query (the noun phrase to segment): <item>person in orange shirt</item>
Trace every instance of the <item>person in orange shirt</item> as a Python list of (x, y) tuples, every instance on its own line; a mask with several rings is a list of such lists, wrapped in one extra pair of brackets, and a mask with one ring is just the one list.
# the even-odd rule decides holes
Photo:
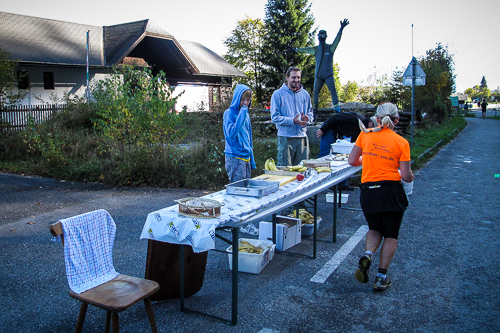
[(414, 180), (414, 175), (411, 169), (410, 150), (408, 141), (392, 130), (399, 120), (398, 108), (390, 102), (379, 105), (375, 114), (379, 127), (368, 129), (360, 122), (361, 133), (357, 139), (348, 159), (349, 164), (353, 166), (362, 165), (360, 204), (369, 227), (366, 237), (365, 250), (359, 261), (355, 276), (358, 281), (365, 283), (369, 282), (368, 273), (373, 255), (381, 245), (379, 268), (373, 288), (382, 291), (392, 285), (391, 281), (387, 276), (387, 271), (396, 251), (400, 227), (408, 202), (401, 180), (410, 183)]

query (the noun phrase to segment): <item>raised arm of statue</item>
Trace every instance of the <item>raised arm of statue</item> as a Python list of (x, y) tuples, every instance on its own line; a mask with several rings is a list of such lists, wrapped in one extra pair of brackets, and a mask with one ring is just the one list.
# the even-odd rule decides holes
[(294, 48), (294, 51), (302, 53), (306, 53), (310, 54), (315, 55), (316, 49), (316, 47), (302, 47), (300, 48)]
[(349, 23), (348, 19), (344, 19), (344, 20), (340, 22), (341, 26), (337, 35), (334, 41), (330, 46), (330, 50), (333, 54), (334, 53), (340, 41), (342, 34), (343, 29), (349, 24)]

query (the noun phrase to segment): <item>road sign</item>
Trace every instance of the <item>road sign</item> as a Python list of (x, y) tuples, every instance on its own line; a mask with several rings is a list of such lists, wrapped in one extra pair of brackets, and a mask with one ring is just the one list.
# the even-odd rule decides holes
[(457, 107), (459, 103), (458, 100), (459, 102), (458, 96), (450, 96), (451, 101), (452, 105), (452, 106)]
[(416, 86), (425, 85), (425, 81), (426, 75), (425, 73), (419, 64), (415, 57), (413, 57), (412, 60), (409, 65), (405, 71), (403, 75), (403, 85), (406, 86), (410, 86), (414, 85)]

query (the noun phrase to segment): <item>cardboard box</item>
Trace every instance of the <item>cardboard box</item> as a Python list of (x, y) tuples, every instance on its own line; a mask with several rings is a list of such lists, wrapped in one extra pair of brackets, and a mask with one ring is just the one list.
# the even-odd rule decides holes
[[(301, 229), (302, 237), (307, 237), (312, 235), (314, 231), (314, 225), (312, 224), (302, 224), (302, 225)], [(318, 218), (316, 228), (317, 231), (322, 220), (322, 218)]]
[[(349, 194), (346, 194), (342, 193), (340, 201), (340, 203), (347, 203), (348, 201)], [(326, 202), (333, 203), (333, 193), (327, 193), (326, 196)], [(339, 202), (339, 197), (337, 192), (337, 202)]]
[[(276, 248), (281, 251), (284, 251), (297, 244), (301, 242), (301, 219), (283, 216), (277, 216), (276, 233)], [(259, 223), (259, 240), (268, 240), (272, 241), (272, 230), (273, 222), (265, 222), (263, 221)]]
[[(273, 258), (276, 246), (271, 241), (241, 238), (239, 241), (246, 241), (255, 246), (265, 249), (261, 254), (259, 254), (240, 252), (238, 254), (238, 271), (246, 273), (259, 274), (262, 270), (268, 263)], [(229, 263), (229, 267), (232, 271), (232, 245), (227, 248)]]

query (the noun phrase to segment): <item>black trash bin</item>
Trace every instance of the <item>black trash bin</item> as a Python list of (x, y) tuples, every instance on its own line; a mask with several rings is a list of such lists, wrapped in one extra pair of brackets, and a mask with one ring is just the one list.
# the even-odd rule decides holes
[[(160, 290), (151, 296), (151, 301), (157, 301), (180, 298), (180, 245), (152, 240), (148, 240), (148, 246), (145, 278), (151, 280), (156, 281), (160, 286)], [(185, 297), (189, 297), (197, 293), (201, 288), (203, 284), (205, 275), (208, 252), (195, 253), (190, 246), (185, 246), (184, 251), (184, 259)]]

